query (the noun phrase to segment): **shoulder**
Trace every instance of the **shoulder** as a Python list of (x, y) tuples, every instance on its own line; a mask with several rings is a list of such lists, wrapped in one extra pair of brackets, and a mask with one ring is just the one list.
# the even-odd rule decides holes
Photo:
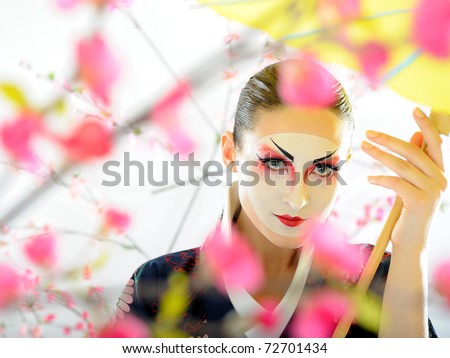
[(150, 260), (138, 267), (134, 274), (134, 280), (136, 281), (146, 277), (167, 276), (174, 272), (182, 272), (191, 273), (197, 265), (199, 258), (200, 248), (195, 248), (179, 251), (163, 255)]

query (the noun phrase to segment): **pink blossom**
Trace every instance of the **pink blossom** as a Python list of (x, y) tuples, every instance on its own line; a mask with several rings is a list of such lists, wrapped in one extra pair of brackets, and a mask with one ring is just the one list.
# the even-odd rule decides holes
[(100, 118), (93, 116), (86, 116), (81, 124), (79, 124), (67, 138), (59, 139), (58, 140), (65, 149), (68, 155), (72, 160), (79, 161), (85, 161), (104, 156), (110, 153), (112, 146), (112, 139), (113, 141), (111, 130), (106, 125), (102, 123)]
[(337, 278), (343, 278), (349, 272), (353, 272), (360, 269), (360, 253), (357, 245), (348, 244), (348, 238), (344, 231), (328, 222), (324, 223), (320, 223), (311, 219), (308, 229), (311, 243), (314, 247), (314, 265), (325, 274), (329, 274)]
[(36, 294), (38, 293), (37, 290), (39, 283), (40, 279), (39, 276), (32, 271), (28, 269), (27, 268), (22, 276), (24, 291), (29, 292)]
[(55, 0), (56, 4), (60, 9), (64, 10), (68, 10), (72, 9), (76, 6), (81, 2), (84, 0)]
[(21, 295), (21, 291), (22, 289), (21, 284), (21, 280), (20, 276), (14, 269), (9, 266), (0, 263), (0, 309), (8, 305), (18, 299)]
[(57, 6), (62, 10), (70, 10), (82, 3), (91, 3), (95, 5), (101, 5), (108, 4), (111, 10), (119, 6), (127, 7), (130, 6), (133, 0), (55, 0)]
[(28, 238), (26, 242), (23, 246), (24, 253), (29, 260), (35, 264), (46, 269), (50, 269), (54, 267), (57, 261), (57, 250), (56, 237), (51, 233), (44, 233)]
[(270, 331), (272, 329), (276, 326), (280, 319), (280, 315), (278, 311), (277, 313), (275, 310), (277, 306), (277, 302), (273, 300), (266, 300), (266, 301), (262, 303), (262, 305), (265, 309), (259, 314), (254, 318), (256, 322), (261, 324), (265, 329)]
[(363, 72), (371, 84), (374, 85), (378, 84), (382, 74), (381, 71), (383, 67), (387, 62), (389, 58), (389, 50), (383, 45), (379, 43), (375, 42), (370, 42), (365, 44), (357, 51), (357, 55)]
[(446, 260), (437, 265), (433, 271), (432, 278), (437, 292), (444, 297), (450, 306), (450, 260)]
[(293, 337), (306, 338), (331, 338), (339, 320), (343, 316), (351, 309), (351, 301), (348, 296), (341, 292), (330, 289), (322, 289), (310, 295), (300, 304), (298, 312), (296, 312), (290, 332)]
[(77, 56), (79, 69), (81, 78), (86, 84), (93, 94), (106, 104), (110, 104), (110, 94), (113, 85), (119, 77), (120, 67), (118, 60), (113, 56), (104, 38), (99, 34), (95, 34), (94, 36), (88, 39), (81, 40), (78, 44), (77, 49)]
[(336, 100), (337, 96), (335, 92), (337, 83), (337, 80), (327, 71), (314, 60), (311, 58), (303, 58), (305, 59), (290, 60), (286, 61), (279, 66), (279, 76), (278, 93), (281, 99), (285, 104), (295, 106), (318, 107), (327, 107), (333, 104)]
[(64, 327), (63, 329), (63, 333), (66, 335), (70, 335), (71, 333), (71, 328), (69, 327)]
[(150, 337), (150, 330), (146, 323), (136, 317), (131, 315), (127, 315), (124, 319), (116, 320), (114, 324), (107, 325), (101, 329), (98, 335), (99, 338), (146, 338)]
[(24, 164), (29, 170), (34, 171), (39, 167), (39, 160), (33, 148), (33, 141), (38, 135), (42, 133), (43, 129), (42, 119), (34, 114), (28, 113), (23, 113), (11, 121), (4, 123), (0, 126), (0, 135), (2, 144), (8, 153), (17, 161)]
[(84, 328), (84, 324), (83, 322), (79, 322), (75, 325), (74, 329), (77, 330), (83, 330)]
[(34, 338), (38, 338), (42, 336), (42, 327), (40, 326), (36, 326), (32, 328), (31, 336)]
[(180, 111), (183, 104), (190, 96), (190, 84), (186, 81), (181, 81), (179, 84), (160, 100), (154, 106), (150, 117), (153, 122), (166, 136), (171, 143), (172, 148), (174, 152), (179, 152), (184, 155), (193, 152), (196, 144), (183, 127), (181, 120)]
[(104, 215), (105, 224), (107, 228), (111, 228), (115, 229), (118, 233), (122, 233), (128, 230), (131, 224), (131, 218), (129, 214), (125, 212), (112, 208), (106, 208)]
[(89, 312), (85, 311), (82, 312), (82, 316), (84, 319), (88, 319), (89, 317)]
[(218, 226), (205, 243), (204, 247), (206, 265), (211, 271), (214, 277), (217, 288), (224, 291), (222, 277), (226, 279), (227, 283), (232, 287), (243, 287), (248, 291), (253, 291), (259, 288), (263, 281), (263, 271), (261, 262), (245, 239), (236, 230), (232, 230), (231, 240), (227, 240)]
[(442, 58), (447, 58), (450, 54), (450, 1), (446, 0), (435, 0), (431, 1), (425, 0), (420, 0), (414, 13), (412, 28), (412, 35), (415, 42), (420, 48), (437, 57)]
[(231, 43), (233, 41), (239, 40), (240, 38), (239, 34), (235, 33), (231, 33), (227, 35), (224, 39), (224, 43), (227, 44)]
[(375, 220), (380, 221), (383, 219), (385, 212), (383, 208), (378, 208), (376, 212)]
[(48, 314), (48, 315), (44, 317), (44, 322), (48, 323), (53, 322), (56, 316), (53, 314)]

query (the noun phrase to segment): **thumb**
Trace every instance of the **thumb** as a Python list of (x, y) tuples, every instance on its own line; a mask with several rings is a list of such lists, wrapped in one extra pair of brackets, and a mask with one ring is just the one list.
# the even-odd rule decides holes
[(423, 134), (420, 132), (415, 132), (411, 138), (410, 141), (410, 143), (417, 145), (418, 147), (422, 147), (423, 139)]

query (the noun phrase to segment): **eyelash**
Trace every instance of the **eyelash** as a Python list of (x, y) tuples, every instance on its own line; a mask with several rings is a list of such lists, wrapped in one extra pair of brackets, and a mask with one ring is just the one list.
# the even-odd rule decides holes
[[(268, 157), (269, 158), (262, 158), (257, 155), (258, 159), (262, 162), (265, 167), (271, 170), (282, 170), (287, 171), (287, 164), (285, 160), (284, 159)], [(314, 169), (310, 171), (310, 173), (314, 171), (315, 169), (320, 168), (328, 168), (332, 170), (334, 172), (327, 174), (323, 174), (315, 173), (318, 175), (323, 177), (327, 177), (330, 176), (336, 172), (340, 171), (342, 168), (343, 162), (342, 164), (334, 165), (327, 163), (317, 163), (314, 165)], [(273, 168), (267, 163), (271, 163), (270, 162), (284, 163), (284, 168)]]
[[(274, 158), (270, 157), (266, 158), (262, 158), (257, 155), (258, 159), (262, 162), (265, 167), (271, 170), (282, 170), (287, 171), (287, 164), (285, 160), (278, 158)], [(284, 167), (282, 168), (273, 168), (267, 163), (271, 163), (270, 162), (284, 163)]]
[(328, 174), (320, 174), (318, 173), (316, 174), (322, 177), (328, 177), (342, 169), (342, 164), (334, 165), (333, 165), (326, 163), (317, 163), (316, 165), (315, 163), (315, 168), (312, 170), (310, 171), (312, 172), (319, 167), (323, 169), (323, 168), (327, 168), (332, 170), (332, 172)]

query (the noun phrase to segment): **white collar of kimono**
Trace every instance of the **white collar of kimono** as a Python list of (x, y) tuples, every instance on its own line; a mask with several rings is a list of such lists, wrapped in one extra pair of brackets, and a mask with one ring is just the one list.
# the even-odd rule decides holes
[[(297, 267), (290, 285), (285, 295), (275, 309), (275, 312), (278, 318), (278, 324), (269, 330), (265, 329), (262, 324), (256, 324), (245, 332), (245, 335), (250, 338), (275, 338), (281, 335), (295, 311), (304, 289), (311, 265), (312, 259), (312, 248), (308, 247), (304, 247), (300, 256)], [(229, 285), (224, 277), (225, 288), (232, 304), (240, 317), (254, 317), (266, 310), (242, 287), (236, 288)], [(232, 219), (238, 207), (239, 203), (237, 196), (237, 180), (228, 188), (226, 201), (221, 226), (221, 231), (228, 239), (231, 229)]]

